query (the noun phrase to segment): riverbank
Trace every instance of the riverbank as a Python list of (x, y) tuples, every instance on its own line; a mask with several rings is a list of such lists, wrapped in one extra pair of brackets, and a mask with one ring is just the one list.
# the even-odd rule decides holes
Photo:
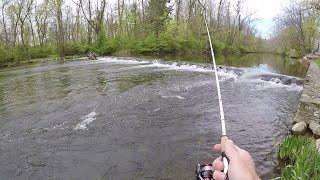
[(303, 91), (300, 98), (297, 111), (293, 121), (295, 123), (291, 130), (294, 135), (286, 138), (279, 147), (279, 157), (280, 161), (284, 161), (284, 165), (281, 170), (281, 179), (316, 179), (320, 174), (320, 139), (315, 139), (320, 137), (320, 84), (319, 80), (320, 78), (320, 56), (313, 54), (304, 57), (302, 61), (309, 63), (309, 67), (306, 76)]
[(74, 56), (66, 56), (64, 60), (60, 60), (57, 56), (53, 56), (48, 58), (37, 58), (29, 60), (18, 61), (16, 62), (6, 63), (0, 64), (0, 69), (2, 68), (18, 66), (23, 65), (39, 63), (44, 63), (54, 61), (73, 61), (81, 59), (87, 56), (83, 55), (76, 55)]
[(314, 136), (320, 137), (320, 81), (319, 83), (320, 75), (320, 68), (317, 63), (311, 60), (310, 62), (309, 69), (306, 76), (304, 87), (299, 103), (296, 115), (294, 119), (294, 123), (296, 123), (292, 128), (293, 133), (296, 134), (304, 134), (306, 131), (308, 127)]

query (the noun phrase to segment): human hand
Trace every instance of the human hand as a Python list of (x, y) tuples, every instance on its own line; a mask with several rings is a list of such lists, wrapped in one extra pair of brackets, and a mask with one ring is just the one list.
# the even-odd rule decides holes
[[(252, 158), (248, 152), (240, 148), (236, 145), (234, 144), (232, 140), (227, 140), (225, 146), (225, 152), (227, 157), (229, 158), (230, 162), (229, 161), (228, 176), (229, 180), (259, 180), (261, 179), (256, 175), (255, 165)], [(222, 172), (220, 172), (224, 169), (224, 165), (221, 156), (213, 161), (213, 167), (215, 170), (213, 176), (214, 180), (224, 180), (226, 179), (226, 175)], [(218, 144), (214, 146), (214, 150), (217, 152), (221, 153), (221, 144)]]

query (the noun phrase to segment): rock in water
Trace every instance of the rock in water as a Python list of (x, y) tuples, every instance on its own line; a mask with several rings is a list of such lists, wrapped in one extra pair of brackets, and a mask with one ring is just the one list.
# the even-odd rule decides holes
[(298, 122), (300, 123), (296, 123), (292, 128), (292, 130), (293, 134), (297, 134), (301, 135), (302, 134), (306, 131), (307, 127), (307, 124), (304, 122)]
[(95, 53), (90, 53), (86, 56), (90, 59), (88, 60), (97, 60), (97, 54)]
[(320, 136), (320, 125), (317, 123), (313, 121), (309, 124), (309, 127), (313, 133), (315, 135)]

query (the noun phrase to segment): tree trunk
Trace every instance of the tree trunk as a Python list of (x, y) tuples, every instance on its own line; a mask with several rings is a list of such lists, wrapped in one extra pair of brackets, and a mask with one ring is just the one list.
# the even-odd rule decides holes
[(8, 42), (9, 40), (8, 41), (8, 36), (6, 24), (5, 17), (5, 6), (9, 3), (7, 2), (3, 2), (2, 7), (2, 14), (3, 28), (5, 36), (5, 41)]
[(62, 18), (62, 0), (56, 0), (56, 11), (57, 15), (58, 31), (58, 44), (59, 56), (61, 60), (64, 60), (65, 54), (65, 49), (64, 36), (64, 32)]

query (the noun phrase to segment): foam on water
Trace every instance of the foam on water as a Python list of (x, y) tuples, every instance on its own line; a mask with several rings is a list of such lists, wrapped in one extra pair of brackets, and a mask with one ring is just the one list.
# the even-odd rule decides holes
[(269, 82), (263, 82), (263, 83), (256, 85), (256, 89), (254, 90), (264, 90), (276, 88), (281, 89), (285, 89), (287, 91), (294, 91), (301, 92), (303, 89), (303, 87), (298, 85), (284, 85), (279, 83)]
[(95, 111), (94, 111), (90, 113), (84, 117), (81, 118), (83, 121), (75, 126), (74, 130), (83, 130), (87, 129), (87, 125), (88, 125), (95, 120), (96, 120), (96, 115), (97, 115)]
[(265, 73), (274, 73), (274, 71), (269, 65), (265, 64), (260, 64), (260, 65), (250, 68), (245, 68), (248, 70), (252, 72)]
[(123, 58), (111, 57), (100, 57), (102, 58), (98, 58), (98, 60), (94, 60), (92, 61), (99, 62), (107, 62), (111, 63), (126, 64), (142, 64), (149, 63), (149, 61), (143, 60), (127, 59)]
[(160, 96), (163, 98), (168, 99), (175, 98), (183, 100), (186, 99), (184, 97), (176, 95), (177, 96)]
[(184, 71), (188, 71), (205, 72), (210, 72), (214, 71), (210, 69), (206, 69), (198, 66), (194, 64), (180, 64), (176, 62), (162, 62), (158, 60), (155, 60), (151, 62), (151, 64), (144, 65), (140, 65), (136, 67), (142, 68), (146, 68), (151, 67), (161, 68), (158, 70), (171, 70)]
[[(224, 82), (222, 81), (231, 80), (238, 82), (244, 82), (257, 83), (260, 88), (257, 89), (268, 88), (280, 88), (284, 87), (296, 91), (301, 91), (302, 89), (301, 85), (293, 83), (291, 84), (286, 84), (282, 82), (281, 78), (298, 79), (299, 78), (277, 74), (274, 71), (269, 65), (261, 64), (255, 67), (249, 68), (240, 68), (230, 67), (218, 66), (219, 81)], [(125, 67), (125, 69), (148, 68), (157, 68), (153, 71), (164, 71), (168, 70), (183, 71), (192, 71), (208, 73), (214, 73), (212, 65), (195, 64), (183, 62), (172, 62), (157, 60), (149, 61), (147, 60), (119, 58), (113, 57), (103, 57), (105, 58), (100, 58), (95, 62), (107, 62), (125, 64), (132, 64), (135, 66), (129, 67)], [(269, 79), (263, 79), (262, 75), (272, 77)]]
[(219, 81), (225, 81), (231, 79), (233, 79), (235, 81), (237, 80), (239, 76), (233, 71), (218, 71)]
[(100, 58), (97, 60), (90, 61), (90, 62), (103, 63), (107, 62), (108, 63), (130, 64), (137, 64), (137, 66), (127, 67), (123, 69), (127, 69), (146, 68), (152, 67), (161, 68), (158, 70), (176, 70), (187, 71), (210, 72), (213, 70), (200, 67), (198, 65), (192, 64), (180, 64), (176, 62), (163, 62), (160, 60), (146, 61), (148, 60), (142, 60), (134, 59), (136, 60), (122, 58), (108, 57), (103, 57), (105, 58)]
[(241, 79), (242, 82), (245, 82), (250, 83), (255, 85), (255, 88), (251, 90), (260, 90), (275, 89), (273, 88), (279, 89), (283, 89), (287, 91), (291, 91), (300, 92), (303, 90), (303, 86), (295, 84), (288, 85), (282, 84), (280, 79), (276, 78), (272, 78), (270, 81), (266, 81), (259, 79)]

